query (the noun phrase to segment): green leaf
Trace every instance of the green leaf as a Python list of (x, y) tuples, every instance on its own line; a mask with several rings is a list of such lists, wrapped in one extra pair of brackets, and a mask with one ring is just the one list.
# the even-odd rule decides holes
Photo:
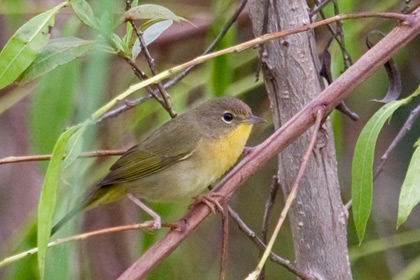
[(23, 73), (18, 80), (19, 83), (23, 84), (31, 80), (33, 80), (45, 74), (61, 65), (65, 64), (81, 56), (85, 53), (94, 45), (94, 41), (88, 41), (78, 38), (70, 37), (65, 38), (52, 39), (46, 46), (32, 64)]
[(168, 9), (162, 6), (153, 4), (145, 4), (134, 7), (127, 11), (123, 15), (123, 19), (126, 20), (150, 19), (154, 19), (171, 20), (178, 22), (185, 19), (178, 16)]
[(73, 10), (79, 19), (85, 24), (95, 29), (99, 28), (98, 20), (95, 16), (91, 7), (86, 0), (75, 0), (71, 2), (71, 6)]
[[(125, 49), (128, 50), (130, 49), (130, 44), (132, 36), (133, 30), (131, 23), (127, 22), (126, 25), (126, 33), (123, 39), (124, 45), (125, 45)], [(138, 4), (138, 0), (133, 0), (131, 4), (133, 6), (137, 6)]]
[[(151, 25), (144, 31), (143, 36), (144, 41), (146, 46), (150, 45), (153, 42), (165, 31), (173, 24), (173, 20), (166, 20), (162, 21), (159, 21)], [(141, 51), (139, 40), (137, 37), (132, 50), (132, 57), (135, 59)]]
[(57, 139), (65, 127), (69, 125), (75, 109), (75, 95), (79, 86), (80, 80), (80, 61), (73, 61), (48, 73), (41, 78), (34, 93), (30, 109), (29, 121), (33, 150), (36, 153), (50, 153), (54, 146)]
[(366, 227), (370, 214), (372, 205), (373, 185), (373, 165), (376, 142), (379, 134), (383, 126), (393, 113), (397, 109), (403, 104), (401, 100), (399, 101), (393, 101), (387, 104), (375, 113), (365, 126), (360, 134), (356, 144), (352, 164), (352, 208), (355, 225), (360, 244), (364, 237)]
[(113, 33), (110, 34), (110, 39), (112, 40), (113, 44), (113, 46), (112, 47), (118, 51), (123, 51), (124, 53), (124, 44), (123, 39), (120, 38), (117, 34)]
[(67, 153), (66, 154), (66, 158), (64, 159), (63, 168), (64, 169), (70, 166), (77, 158), (80, 154), (82, 150), (83, 144), (83, 133), (85, 132), (86, 126), (83, 126), (83, 127), (73, 134), (67, 143), (66, 149)]
[(408, 103), (413, 98), (420, 93), (420, 86), (413, 94), (406, 98), (398, 101), (393, 101), (385, 105), (375, 113), (365, 126), (360, 134), (356, 144), (352, 164), (352, 204), (353, 216), (357, 234), (360, 242), (361, 243), (364, 237), (367, 223), (370, 215), (372, 205), (373, 185), (373, 165), (376, 142), (379, 134), (384, 124), (399, 107)]
[[(224, 95), (227, 88), (233, 83), (234, 79), (233, 56), (219, 56), (208, 63), (210, 78), (210, 83), (208, 83), (208, 88), (211, 94), (216, 96), (220, 96)], [(216, 19), (212, 24), (209, 34), (209, 41), (213, 41), (214, 39), (223, 27), (228, 19), (227, 15), (231, 13), (222, 11), (231, 11), (233, 7), (230, 1), (219, 0), (212, 2), (212, 10), (213, 14)], [(219, 50), (232, 46), (236, 44), (236, 29), (234, 25), (232, 27), (218, 44), (216, 49)]]
[(406, 176), (402, 185), (399, 201), (398, 211), (397, 228), (405, 222), (410, 214), (412, 210), (420, 201), (420, 146), (418, 146), (420, 139), (416, 143), (417, 147), (414, 152), (407, 171)]
[(38, 234), (37, 238), (38, 248), (38, 267), (41, 279), (43, 279), (45, 271), (45, 265), (47, 249), (51, 231), (52, 218), (56, 204), (56, 196), (58, 184), (59, 184), (63, 161), (63, 156), (66, 151), (66, 145), (69, 140), (83, 125), (78, 125), (72, 127), (61, 134), (56, 143), (53, 151), (51, 160), (50, 160), (41, 191), (38, 207)]
[(50, 36), (49, 28), (53, 26), (56, 13), (68, 3), (64, 2), (55, 7), (31, 19), (16, 31), (16, 32), (5, 45), (0, 54), (0, 89), (8, 85), (16, 79), (35, 59), (47, 43)]

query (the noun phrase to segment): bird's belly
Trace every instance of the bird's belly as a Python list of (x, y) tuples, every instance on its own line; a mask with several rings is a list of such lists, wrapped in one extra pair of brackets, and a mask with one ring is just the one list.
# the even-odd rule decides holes
[(159, 202), (175, 202), (179, 200), (191, 198), (201, 193), (218, 178), (208, 169), (208, 166), (202, 166), (199, 168), (194, 164), (193, 166), (190, 161), (186, 160), (187, 161), (180, 162), (164, 170), (135, 182), (125, 185), (128, 191), (138, 197), (148, 201)]

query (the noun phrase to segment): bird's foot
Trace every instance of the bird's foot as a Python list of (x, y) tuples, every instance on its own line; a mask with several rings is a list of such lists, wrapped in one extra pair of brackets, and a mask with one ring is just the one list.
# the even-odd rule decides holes
[(128, 198), (147, 213), (153, 218), (153, 220), (144, 222), (145, 227), (144, 229), (149, 232), (152, 232), (157, 230), (161, 228), (162, 224), (161, 221), (161, 217), (137, 198), (132, 194), (128, 193), (130, 194), (127, 194)]
[(190, 205), (190, 208), (197, 204), (202, 203), (208, 206), (212, 213), (214, 214), (216, 212), (216, 208), (219, 212), (223, 213), (223, 208), (222, 206), (216, 198), (219, 197), (225, 197), (225, 195), (221, 193), (213, 192), (211, 192), (211, 193), (203, 195), (199, 195), (193, 198), (194, 200), (193, 204)]
[(152, 217), (155, 219), (148, 221), (144, 222), (144, 230), (148, 232), (153, 232), (160, 229), (162, 226), (161, 220), (160, 216), (155, 216), (157, 217)]

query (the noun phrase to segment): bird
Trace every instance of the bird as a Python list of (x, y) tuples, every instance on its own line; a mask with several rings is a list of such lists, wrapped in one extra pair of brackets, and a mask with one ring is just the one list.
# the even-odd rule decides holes
[(126, 196), (154, 218), (150, 223), (153, 230), (161, 227), (161, 217), (145, 204), (141, 200), (166, 203), (179, 201), (183, 199), (196, 197), (212, 184), (233, 166), (243, 152), (253, 126), (265, 120), (253, 114), (249, 106), (238, 98), (230, 97), (218, 97), (203, 103), (167, 122), (139, 143), (126, 151), (110, 168), (109, 173), (101, 180), (90, 188), (79, 204), (68, 213), (52, 228), (51, 236), (57, 232), (62, 226), (80, 212), (86, 211), (118, 200)]

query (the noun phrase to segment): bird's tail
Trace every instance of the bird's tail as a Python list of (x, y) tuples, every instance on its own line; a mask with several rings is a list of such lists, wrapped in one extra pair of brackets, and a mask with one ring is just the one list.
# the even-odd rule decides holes
[(96, 186), (92, 188), (89, 194), (86, 198), (83, 203), (77, 206), (63, 217), (56, 225), (52, 228), (50, 236), (53, 236), (59, 229), (76, 215), (80, 212), (94, 208), (106, 204), (113, 202), (123, 197), (126, 193), (126, 191), (120, 187), (113, 185), (107, 185), (105, 186)]
[(52, 228), (50, 236), (52, 236), (65, 224), (70, 220), (77, 214), (83, 210), (83, 207), (76, 207), (68, 213), (56, 224)]

